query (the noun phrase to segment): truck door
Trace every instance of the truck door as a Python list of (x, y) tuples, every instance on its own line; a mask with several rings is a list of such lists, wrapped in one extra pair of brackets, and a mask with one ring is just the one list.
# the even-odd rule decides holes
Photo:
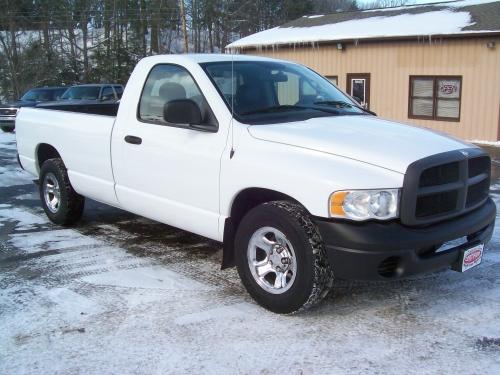
[[(122, 207), (143, 216), (212, 238), (218, 238), (219, 200), (219, 181), (220, 159), (226, 145), (227, 135), (218, 131), (217, 121), (208, 103), (191, 74), (183, 67), (171, 64), (162, 64), (152, 67), (142, 91), (137, 111), (131, 109), (129, 117), (120, 127), (119, 133), (113, 135), (113, 165), (117, 196)], [(189, 99), (195, 102), (201, 110), (203, 125), (214, 125), (213, 132), (195, 130), (184, 124), (166, 122), (164, 118), (164, 109), (167, 103), (182, 99)]]

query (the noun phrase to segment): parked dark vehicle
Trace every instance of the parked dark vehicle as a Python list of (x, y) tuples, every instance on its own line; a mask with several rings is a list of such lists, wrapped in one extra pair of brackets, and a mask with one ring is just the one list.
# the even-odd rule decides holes
[(60, 99), (67, 89), (66, 87), (46, 87), (42, 88), (36, 88), (28, 91), (17, 101), (10, 102), (0, 105), (0, 128), (5, 132), (12, 132), (15, 128), (15, 121), (19, 108), (24, 107), (34, 107), (38, 104), (44, 102), (56, 101)]
[(123, 86), (116, 84), (90, 84), (86, 85), (80, 85), (71, 87), (62, 95), (61, 100), (74, 100), (97, 101), (115, 101), (120, 99), (123, 93)]
[(119, 104), (118, 102), (123, 94), (123, 86), (116, 84), (90, 84), (84, 85), (73, 86), (66, 91), (59, 101), (54, 102), (42, 103), (36, 106), (46, 109), (50, 109), (101, 115), (116, 116)]

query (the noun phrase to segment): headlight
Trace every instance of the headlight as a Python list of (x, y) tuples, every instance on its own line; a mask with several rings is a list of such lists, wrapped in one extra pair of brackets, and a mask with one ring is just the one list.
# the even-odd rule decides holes
[(345, 218), (359, 221), (371, 219), (387, 220), (397, 217), (399, 212), (399, 189), (382, 189), (378, 190), (363, 190), (341, 191), (334, 192), (330, 197), (330, 216), (337, 218)]

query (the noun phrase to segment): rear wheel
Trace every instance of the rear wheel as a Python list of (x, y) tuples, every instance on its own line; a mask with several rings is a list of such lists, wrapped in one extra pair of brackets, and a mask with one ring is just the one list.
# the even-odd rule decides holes
[(46, 214), (52, 222), (65, 226), (69, 226), (77, 222), (82, 217), (85, 202), (84, 197), (75, 192), (70, 183), (65, 165), (61, 159), (49, 159), (43, 163), (40, 173), (40, 181), (39, 190), (43, 208)]
[(333, 276), (319, 232), (304, 208), (298, 204), (287, 201), (275, 201), (260, 205), (250, 211), (243, 219), (238, 228), (236, 236), (236, 251), (238, 272), (243, 283), (250, 295), (262, 306), (276, 313), (291, 313), (311, 307), (318, 303), (329, 291), (333, 282)]
[(8, 126), (0, 126), (0, 128), (1, 128), (3, 132), (8, 132), (12, 133), (14, 131), (14, 127)]

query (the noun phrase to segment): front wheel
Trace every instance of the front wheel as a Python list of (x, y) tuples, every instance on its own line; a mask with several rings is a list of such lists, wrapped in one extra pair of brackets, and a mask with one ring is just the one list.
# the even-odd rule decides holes
[(51, 221), (57, 224), (65, 226), (69, 226), (77, 222), (82, 217), (85, 202), (84, 197), (75, 192), (70, 182), (65, 165), (61, 159), (49, 159), (43, 163), (40, 172), (40, 181), (39, 190), (40, 196), (45, 213)]
[(250, 211), (243, 219), (238, 228), (236, 236), (236, 255), (238, 272), (243, 283), (250, 295), (262, 306), (271, 311), (278, 313), (293, 313), (314, 306), (327, 294), (333, 284), (333, 276), (321, 238), (316, 226), (304, 208), (298, 204), (287, 201), (275, 201), (260, 205)]

